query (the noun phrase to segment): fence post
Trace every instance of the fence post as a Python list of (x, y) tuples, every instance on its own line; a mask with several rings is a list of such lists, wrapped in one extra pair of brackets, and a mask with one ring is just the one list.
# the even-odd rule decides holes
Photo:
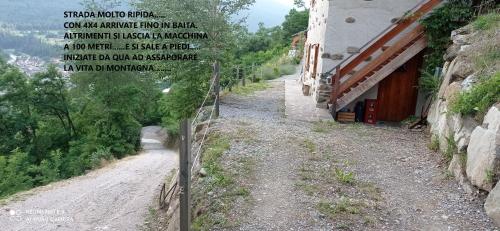
[(231, 93), (234, 83), (235, 83), (237, 78), (235, 78), (235, 68), (234, 65), (231, 69), (230, 82), (229, 87), (230, 85), (229, 90)]
[(236, 79), (236, 82), (237, 80), (236, 86), (238, 86), (240, 82), (240, 78), (239, 77), (240, 71), (239, 66), (236, 66), (236, 77), (235, 75)]
[(239, 70), (241, 71), (242, 81), (242, 86), (244, 87), (246, 84), (245, 80), (245, 76), (246, 72), (245, 73), (245, 68), (241, 69), (243, 70)]
[[(220, 97), (220, 67), (218, 62), (217, 60), (214, 64), (214, 76), (215, 80), (214, 84), (215, 98), (215, 118), (218, 118), (219, 116)], [(230, 91), (231, 91), (231, 86), (229, 87)]]
[(255, 81), (255, 63), (252, 63), (252, 83), (256, 82)]
[(190, 121), (186, 119), (181, 122), (180, 127), (181, 135), (180, 139), (181, 145), (180, 143), (179, 157), (180, 161), (179, 165), (180, 173), (179, 177), (180, 197), (180, 231), (191, 231), (191, 200), (190, 195), (191, 166), (191, 125)]

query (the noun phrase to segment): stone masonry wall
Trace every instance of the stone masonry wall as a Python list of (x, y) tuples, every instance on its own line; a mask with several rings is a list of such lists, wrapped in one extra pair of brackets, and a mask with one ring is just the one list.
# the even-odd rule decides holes
[(313, 97), (318, 107), (325, 108), (331, 91), (331, 87), (327, 85), (326, 81), (321, 78), (321, 73), (325, 73), (350, 55), (358, 53), (360, 47), (369, 41), (393, 23), (399, 17), (418, 4), (421, 0), (316, 0), (316, 5), (310, 9), (310, 14), (307, 44), (320, 44), (319, 53), (319, 59), (316, 76), (312, 76), (312, 66), (309, 71), (305, 71), (303, 77), (303, 83), (310, 86), (310, 93)]
[(460, 183), (465, 191), (469, 194), (476, 194), (480, 189), (489, 193), (485, 206), (486, 211), (496, 224), (500, 226), (500, 186), (497, 182), (500, 175), (500, 102), (490, 108), (482, 121), (478, 120), (469, 116), (461, 116), (450, 112), (449, 107), (459, 93), (470, 90), (477, 81), (479, 70), (474, 69), (474, 53), (482, 49), (482, 44), (500, 44), (499, 38), (483, 41), (488, 38), (482, 37), (470, 25), (452, 32), (453, 45), (449, 49), (445, 56), (446, 62), (443, 69), (442, 83), (437, 96), (431, 107), (428, 118), (434, 143), (438, 143), (441, 152), (450, 152), (450, 148), (456, 147), (455, 153), (448, 169)]

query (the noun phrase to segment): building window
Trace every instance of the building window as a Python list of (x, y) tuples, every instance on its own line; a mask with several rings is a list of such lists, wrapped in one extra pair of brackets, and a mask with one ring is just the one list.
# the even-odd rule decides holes
[(310, 54), (311, 46), (312, 45), (308, 44), (306, 50), (306, 59), (305, 70), (308, 71), (309, 71), (310, 63)]

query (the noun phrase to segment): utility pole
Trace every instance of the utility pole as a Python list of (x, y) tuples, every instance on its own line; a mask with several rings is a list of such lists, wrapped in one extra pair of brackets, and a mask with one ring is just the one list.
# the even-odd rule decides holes
[[(215, 101), (215, 118), (217, 118), (219, 117), (220, 99), (220, 67), (218, 62), (217, 60), (214, 64), (213, 70), (214, 74), (215, 82), (214, 81)], [(230, 87), (230, 92), (231, 90), (231, 85)]]
[(191, 190), (191, 137), (191, 125), (190, 121), (186, 119), (181, 122), (180, 127), (181, 134), (180, 139), (180, 148), (179, 152), (180, 156), (179, 170), (180, 172), (179, 179), (180, 201), (180, 231), (191, 231), (191, 196), (190, 198)]

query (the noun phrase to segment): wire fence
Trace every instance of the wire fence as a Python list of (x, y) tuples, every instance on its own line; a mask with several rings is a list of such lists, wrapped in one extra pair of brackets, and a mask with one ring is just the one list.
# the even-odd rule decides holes
[[(191, 145), (191, 153), (195, 153), (190, 171), (192, 176), (194, 176), (195, 170), (200, 161), (204, 145), (205, 145), (213, 121), (216, 116), (215, 113), (217, 105), (216, 104), (219, 100), (218, 94), (214, 94), (216, 89), (224, 90), (227, 88), (231, 91), (232, 88), (240, 85), (245, 85), (247, 80), (250, 82), (257, 82), (263, 79), (262, 66), (253, 65), (251, 66), (235, 66), (231, 68), (219, 71), (214, 69), (214, 72), (209, 87), (201, 104), (191, 122), (192, 127), (191, 131), (191, 137), (194, 137), (196, 132), (196, 123), (203, 120), (206, 127), (200, 141), (194, 140)], [(175, 193), (179, 185), (179, 177), (180, 171), (178, 167), (174, 172), (173, 176), (169, 184), (164, 183), (162, 186), (159, 199), (160, 208), (164, 208), (171, 204)], [(222, 89), (215, 85), (220, 83), (216, 79), (222, 75), (229, 76), (229, 82), (219, 84)], [(214, 103), (209, 110), (206, 110), (207, 104), (211, 102), (208, 98), (213, 98)], [(201, 118), (205, 111), (210, 111), (209, 117), (206, 119)]]
[[(180, 171), (178, 167), (175, 171), (170, 183), (168, 186), (165, 182), (162, 186), (160, 194), (159, 203), (161, 209), (171, 204), (174, 195), (179, 183), (179, 177)], [(193, 175), (197, 163), (201, 156), (202, 150), (208, 135), (211, 123), (214, 118), (214, 114), (216, 107), (216, 103), (219, 99), (216, 93), (214, 103), (211, 107), (210, 112), (210, 116), (206, 121), (207, 127), (200, 142), (200, 145), (196, 148), (194, 160), (191, 169), (191, 175)], [(214, 73), (211, 80), (210, 86), (201, 105), (196, 112), (191, 124), (193, 127), (199, 119), (206, 105), (209, 101), (208, 100), (214, 91), (216, 87), (216, 77), (219, 73)], [(191, 144), (191, 153), (195, 149), (195, 145), (196, 141)], [(191, 136), (195, 136), (196, 127), (195, 130), (191, 130)]]

